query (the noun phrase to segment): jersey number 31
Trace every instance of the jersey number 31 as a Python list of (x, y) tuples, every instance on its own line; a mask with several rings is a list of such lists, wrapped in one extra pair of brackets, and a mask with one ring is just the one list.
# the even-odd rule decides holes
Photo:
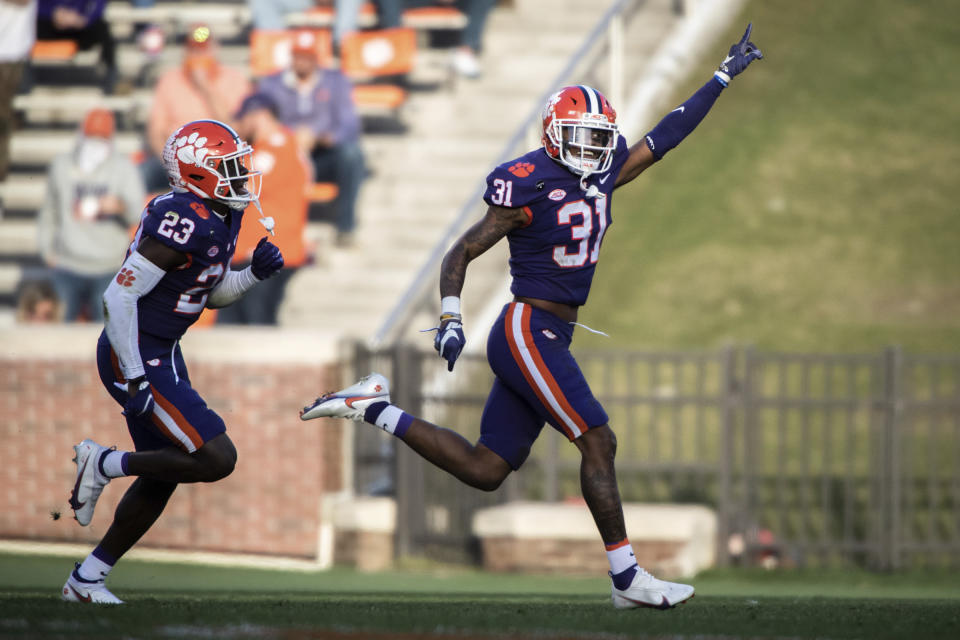
[(589, 257), (591, 264), (598, 262), (601, 244), (607, 225), (606, 207), (607, 199), (604, 194), (600, 194), (593, 200), (599, 228), (591, 251), (589, 244), (593, 230), (593, 212), (585, 200), (581, 200), (565, 204), (557, 212), (558, 225), (572, 225), (572, 216), (579, 215), (582, 223), (570, 226), (572, 241), (579, 241), (578, 252), (570, 253), (567, 245), (556, 245), (553, 250), (553, 260), (559, 267), (570, 268), (583, 266)]

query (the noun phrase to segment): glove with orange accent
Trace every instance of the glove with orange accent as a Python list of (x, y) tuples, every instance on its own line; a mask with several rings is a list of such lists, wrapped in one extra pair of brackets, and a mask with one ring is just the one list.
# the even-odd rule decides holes
[(450, 313), (443, 313), (440, 318), (440, 324), (435, 338), (434, 345), (440, 356), (447, 361), (448, 371), (452, 371), (455, 363), (465, 345), (465, 338), (460, 314)]

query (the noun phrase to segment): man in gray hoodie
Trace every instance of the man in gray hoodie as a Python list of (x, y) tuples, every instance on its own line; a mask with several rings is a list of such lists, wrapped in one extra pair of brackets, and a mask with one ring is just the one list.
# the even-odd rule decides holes
[(112, 111), (94, 108), (87, 114), (74, 149), (54, 158), (49, 168), (46, 198), (38, 216), (39, 251), (50, 270), (52, 283), (64, 307), (64, 320), (78, 320), (86, 306), (86, 320), (103, 321), (102, 294), (116, 272), (116, 267), (131, 241), (130, 228), (137, 223), (145, 200), (145, 193), (141, 176), (129, 158), (115, 150), (113, 143), (115, 125)]

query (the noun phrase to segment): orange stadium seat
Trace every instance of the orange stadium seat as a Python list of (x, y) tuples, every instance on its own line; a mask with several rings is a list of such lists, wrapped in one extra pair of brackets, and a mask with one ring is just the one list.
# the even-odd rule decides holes
[(414, 30), (409, 28), (394, 28), (351, 33), (345, 36), (341, 45), (341, 68), (344, 74), (354, 80), (365, 80), (380, 76), (390, 76), (406, 74), (413, 69), (416, 52), (416, 35)]
[[(334, 6), (330, 5), (311, 7), (303, 12), (309, 23), (333, 25), (335, 10)], [(366, 1), (361, 7), (358, 16), (362, 19), (376, 19), (377, 13), (375, 4)]]
[[(416, 52), (416, 35), (414, 30), (409, 28), (395, 28), (352, 33), (345, 36), (341, 45), (341, 69), (351, 80), (361, 83), (379, 77), (404, 75), (413, 69)], [(404, 104), (408, 95), (404, 88), (391, 84), (355, 84), (353, 92), (354, 102), (360, 107), (370, 107), (386, 110), (395, 110)]]
[(405, 26), (422, 29), (442, 29), (461, 28), (466, 25), (467, 18), (458, 8), (447, 6), (426, 6), (406, 9), (402, 14), (402, 22)]
[[(290, 63), (293, 38), (295, 32), (291, 30), (255, 30), (251, 32), (250, 45), (250, 60), (251, 72), (255, 78), (275, 73), (288, 67)], [(332, 37), (330, 31), (326, 29), (309, 29), (316, 34), (317, 61), (322, 65), (328, 64), (332, 58)]]
[(72, 59), (76, 53), (78, 49), (77, 43), (72, 40), (45, 40), (43, 41), (36, 41), (31, 52), (31, 58), (36, 61), (67, 61)]
[(331, 202), (338, 196), (338, 187), (336, 183), (322, 182), (307, 184), (307, 197), (310, 202)]
[(360, 106), (370, 107), (387, 110), (396, 109), (403, 105), (407, 97), (406, 91), (399, 86), (386, 84), (369, 84), (367, 85), (355, 85), (352, 92), (354, 103)]

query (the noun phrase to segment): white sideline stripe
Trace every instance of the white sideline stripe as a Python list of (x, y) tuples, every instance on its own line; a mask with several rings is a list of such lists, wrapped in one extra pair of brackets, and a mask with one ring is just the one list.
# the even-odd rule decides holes
[(196, 452), (196, 447), (189, 437), (182, 430), (168, 413), (158, 403), (154, 403), (154, 412), (176, 439), (181, 442), (189, 453)]
[(529, 348), (525, 342), (522, 329), (522, 316), (524, 303), (516, 303), (510, 320), (512, 333), (517, 344), (524, 364), (556, 415), (560, 417), (574, 435), (575, 438), (583, 434), (576, 424), (561, 407), (542, 375), (531, 355)]
[[(311, 572), (322, 571), (323, 567), (318, 562), (289, 557), (262, 556), (249, 554), (235, 554), (173, 550), (134, 548), (123, 556), (124, 561), (129, 560), (147, 562), (253, 568)], [(0, 552), (21, 555), (48, 555), (77, 558), (85, 557), (93, 548), (93, 544), (79, 544), (39, 542), (24, 540), (0, 540)]]

